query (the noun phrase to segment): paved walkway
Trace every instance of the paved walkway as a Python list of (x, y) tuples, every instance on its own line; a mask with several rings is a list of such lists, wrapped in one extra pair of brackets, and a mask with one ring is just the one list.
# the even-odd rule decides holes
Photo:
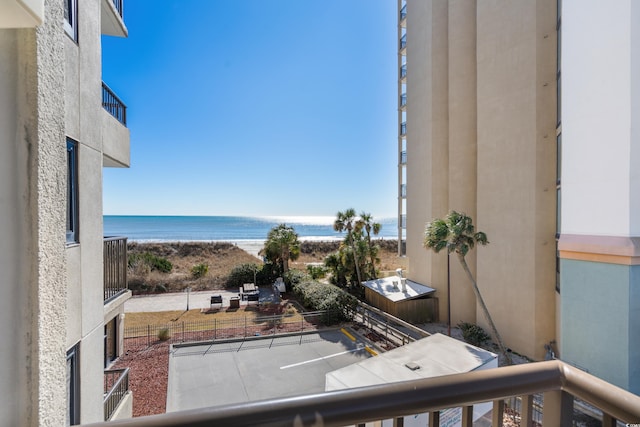
[[(221, 295), (223, 298), (223, 307), (229, 307), (230, 303), (230, 298), (239, 296), (239, 292), (232, 290), (207, 290), (209, 291), (185, 292), (134, 296), (125, 302), (125, 312), (153, 312), (183, 310), (187, 309), (187, 302), (190, 310), (195, 309), (206, 309), (210, 308), (210, 297), (213, 295)], [(272, 288), (259, 288), (260, 294), (260, 302), (277, 300)], [(248, 301), (241, 301), (241, 305), (246, 305)]]

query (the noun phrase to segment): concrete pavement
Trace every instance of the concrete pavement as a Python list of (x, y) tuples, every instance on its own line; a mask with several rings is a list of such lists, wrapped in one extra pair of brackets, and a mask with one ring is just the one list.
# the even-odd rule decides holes
[[(230, 298), (239, 296), (238, 290), (207, 290), (209, 291), (184, 292), (134, 296), (125, 302), (125, 312), (157, 312), (164, 311), (185, 310), (188, 302), (189, 309), (208, 309), (210, 306), (210, 297), (213, 295), (221, 295), (223, 298), (223, 307), (229, 307), (230, 303)], [(272, 289), (260, 287), (260, 302), (269, 301), (276, 302), (276, 297)], [(241, 306), (248, 303), (245, 301), (241, 301)]]

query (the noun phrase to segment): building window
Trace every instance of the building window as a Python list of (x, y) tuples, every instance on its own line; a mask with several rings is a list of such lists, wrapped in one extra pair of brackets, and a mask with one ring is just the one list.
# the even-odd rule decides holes
[(104, 367), (107, 368), (118, 356), (118, 333), (117, 335), (118, 326), (117, 322), (118, 316), (116, 316), (110, 321), (104, 325)]
[(65, 23), (64, 21), (65, 30), (72, 39), (77, 42), (78, 38), (78, 30), (77, 19), (78, 15), (77, 10), (77, 0), (64, 0), (64, 11)]
[(75, 425), (80, 423), (80, 384), (79, 377), (80, 373), (79, 364), (79, 345), (77, 344), (67, 352), (66, 365), (67, 407), (68, 405), (66, 425)]
[(67, 139), (67, 224), (66, 239), (67, 243), (79, 243), (79, 230), (78, 197), (78, 143), (68, 138)]

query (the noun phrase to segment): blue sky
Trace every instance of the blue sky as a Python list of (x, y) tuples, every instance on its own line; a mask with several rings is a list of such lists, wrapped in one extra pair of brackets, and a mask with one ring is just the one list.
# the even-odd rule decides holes
[(397, 97), (396, 2), (392, 0), (161, 0), (129, 0), (125, 2), (125, 22), (129, 31), (129, 38), (103, 37), (103, 79), (128, 106), (127, 118), (131, 136), (131, 167), (127, 169), (104, 168), (104, 213), (140, 215), (331, 215), (350, 207), (381, 217), (395, 216), (397, 204)]

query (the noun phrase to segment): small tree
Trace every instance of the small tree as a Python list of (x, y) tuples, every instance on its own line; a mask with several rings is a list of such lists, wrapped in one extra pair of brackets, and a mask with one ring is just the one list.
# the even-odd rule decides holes
[(377, 277), (376, 270), (376, 256), (379, 248), (372, 243), (371, 234), (378, 235), (382, 227), (382, 225), (373, 221), (373, 215), (363, 212), (360, 215), (360, 219), (356, 223), (356, 229), (362, 230), (363, 228), (366, 233), (366, 238), (370, 262), (370, 278), (374, 279)]
[(267, 260), (280, 266), (283, 273), (286, 273), (289, 269), (288, 260), (296, 260), (300, 254), (300, 244), (298, 240), (298, 235), (293, 228), (283, 223), (271, 229), (268, 234), (263, 251), (263, 253)]
[(466, 262), (465, 255), (474, 247), (475, 243), (485, 245), (489, 243), (486, 234), (482, 232), (476, 232), (471, 218), (464, 214), (459, 213), (455, 211), (452, 211), (443, 219), (436, 218), (426, 225), (424, 244), (425, 248), (434, 250), (437, 253), (441, 250), (446, 248), (449, 254), (453, 252), (457, 254), (459, 260), (472, 285), (477, 300), (480, 305), (484, 315), (495, 337), (501, 352), (504, 356), (507, 363), (512, 365), (512, 360), (505, 347), (477, 285), (477, 283)]
[(337, 214), (333, 226), (334, 230), (340, 232), (346, 231), (345, 243), (352, 248), (354, 259), (354, 263), (357, 276), (358, 284), (361, 284), (362, 282), (357, 253), (354, 242), (354, 238), (353, 234), (356, 220), (356, 211), (351, 208)]

